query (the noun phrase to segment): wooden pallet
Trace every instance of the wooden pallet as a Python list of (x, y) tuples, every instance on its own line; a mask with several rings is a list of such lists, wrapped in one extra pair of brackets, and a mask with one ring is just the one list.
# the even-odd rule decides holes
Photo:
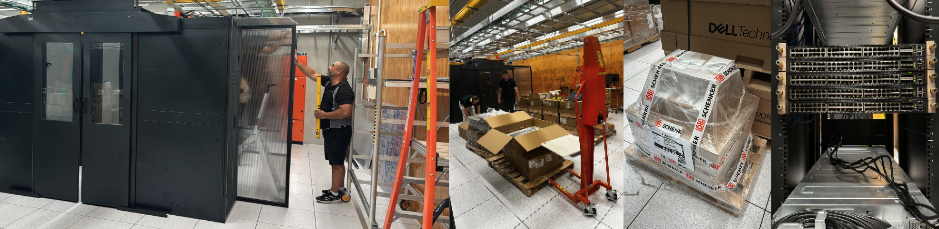
[(625, 49), (624, 54), (630, 53), (635, 51), (642, 47), (643, 45), (647, 44), (652, 43), (659, 40), (660, 36), (658, 35), (656, 35), (647, 39), (642, 42), (632, 46)]
[(490, 167), (491, 167), (515, 186), (523, 193), (529, 197), (550, 184), (548, 177), (555, 180), (559, 177), (567, 173), (567, 170), (573, 168), (573, 162), (569, 160), (562, 162), (559, 168), (531, 181), (516, 169), (516, 166), (507, 158), (502, 155), (497, 155), (487, 159)]
[(467, 144), (466, 147), (469, 151), (473, 152), (484, 159), (488, 159), (496, 155), (491, 153), (484, 149), (476, 149)]

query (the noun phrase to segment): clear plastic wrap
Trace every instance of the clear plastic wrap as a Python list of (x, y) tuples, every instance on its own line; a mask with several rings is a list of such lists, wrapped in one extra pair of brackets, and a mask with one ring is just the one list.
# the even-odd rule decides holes
[(624, 48), (627, 48), (642, 44), (659, 35), (659, 31), (652, 7), (648, 0), (624, 0), (624, 44)]
[[(484, 133), (492, 129), (492, 128), (485, 119), (491, 117), (497, 116), (509, 113), (504, 111), (498, 110), (490, 109), (485, 113), (479, 114), (472, 116), (468, 117), (468, 128), (471, 130), (479, 131)], [(477, 138), (473, 140), (479, 140)]]
[(746, 210), (747, 205), (745, 200), (749, 199), (754, 191), (752, 187), (755, 185), (756, 177), (763, 166), (762, 159), (769, 150), (764, 147), (760, 147), (760, 145), (768, 144), (763, 139), (754, 137), (755, 141), (762, 141), (762, 143), (753, 143), (748, 154), (742, 174), (737, 186), (733, 189), (726, 189), (719, 191), (702, 190), (694, 181), (685, 177), (675, 176), (673, 172), (646, 157), (642, 156), (635, 144), (628, 145), (625, 150), (627, 162), (630, 166), (647, 171), (653, 171), (667, 178), (667, 182), (675, 184), (683, 184), (671, 186), (681, 190), (689, 192), (710, 203), (721, 208), (735, 216), (741, 216)]
[(642, 162), (675, 179), (685, 179), (691, 187), (727, 203), (743, 201), (740, 195), (741, 175), (749, 169), (747, 156), (743, 149), (751, 145), (754, 137), (750, 132), (750, 123), (757, 108), (759, 98), (747, 92), (738, 69), (731, 60), (683, 50), (677, 50), (654, 64), (640, 93), (640, 99), (626, 109), (626, 124), (631, 129), (636, 145), (633, 153), (626, 152), (630, 159)]

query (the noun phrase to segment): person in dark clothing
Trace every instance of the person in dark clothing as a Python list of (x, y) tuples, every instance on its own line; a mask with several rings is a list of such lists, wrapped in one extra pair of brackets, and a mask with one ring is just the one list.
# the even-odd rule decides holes
[(354, 91), (346, 79), (349, 72), (348, 64), (338, 61), (329, 66), (327, 75), (322, 75), (295, 59), (296, 64), (303, 74), (315, 81), (316, 77), (325, 77), (322, 83), (325, 87), (320, 106), (314, 113), (315, 118), (320, 119), (323, 132), (325, 157), (331, 166), (332, 178), (331, 189), (322, 191), (322, 195), (315, 199), (320, 203), (340, 203), (349, 201), (342, 198), (347, 192), (343, 181), (345, 173), (344, 161), (346, 160), (352, 135), (351, 116), (353, 111)]
[(499, 92), (498, 94), (499, 98), (498, 102), (502, 105), (504, 111), (509, 112), (515, 112), (515, 104), (520, 101), (520, 95), (519, 95), (516, 83), (513, 78), (509, 78), (507, 70), (502, 70), (502, 79), (499, 83)]
[(480, 107), (478, 103), (479, 103), (479, 98), (475, 95), (469, 94), (465, 96), (464, 96), (460, 102), (461, 108), (463, 112), (465, 118), (481, 113)]

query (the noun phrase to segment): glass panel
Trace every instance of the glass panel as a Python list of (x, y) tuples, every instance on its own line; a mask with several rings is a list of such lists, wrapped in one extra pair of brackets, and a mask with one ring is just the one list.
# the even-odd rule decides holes
[(494, 89), (490, 87), (489, 83), (491, 79), (490, 74), (490, 72), (481, 72), (479, 77), (480, 87), (480, 97), (484, 96), (488, 96), (492, 90)]
[(71, 122), (73, 119), (73, 72), (74, 51), (73, 44), (65, 42), (46, 42), (46, 54), (45, 58), (46, 62), (45, 77), (43, 77), (43, 85), (42, 96), (43, 106), (42, 119), (47, 120)]
[[(288, 147), (288, 122), (290, 83), (293, 79), (289, 72), (292, 66), (292, 28), (265, 28), (263, 29), (245, 29), (242, 34), (241, 55), (241, 75), (246, 87), (241, 92), (246, 99), (241, 105), (237, 129), (241, 130), (242, 140), (239, 144), (238, 196), (253, 199), (281, 203), (285, 202), (287, 193), (286, 186)], [(308, 160), (305, 153), (298, 149), (294, 160)]]
[(123, 60), (123, 43), (92, 43), (90, 49), (90, 79), (92, 94), (91, 119), (92, 123), (100, 124), (122, 125), (123, 95), (123, 69), (124, 65)]

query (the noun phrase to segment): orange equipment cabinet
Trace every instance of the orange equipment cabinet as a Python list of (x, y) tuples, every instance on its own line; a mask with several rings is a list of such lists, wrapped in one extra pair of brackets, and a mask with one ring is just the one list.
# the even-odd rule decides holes
[[(298, 144), (302, 144), (304, 138), (303, 134), (304, 124), (305, 104), (306, 76), (297, 67), (295, 70), (294, 94), (292, 136), (291, 142)], [(297, 58), (300, 63), (307, 63), (307, 55), (302, 53), (298, 53)]]

